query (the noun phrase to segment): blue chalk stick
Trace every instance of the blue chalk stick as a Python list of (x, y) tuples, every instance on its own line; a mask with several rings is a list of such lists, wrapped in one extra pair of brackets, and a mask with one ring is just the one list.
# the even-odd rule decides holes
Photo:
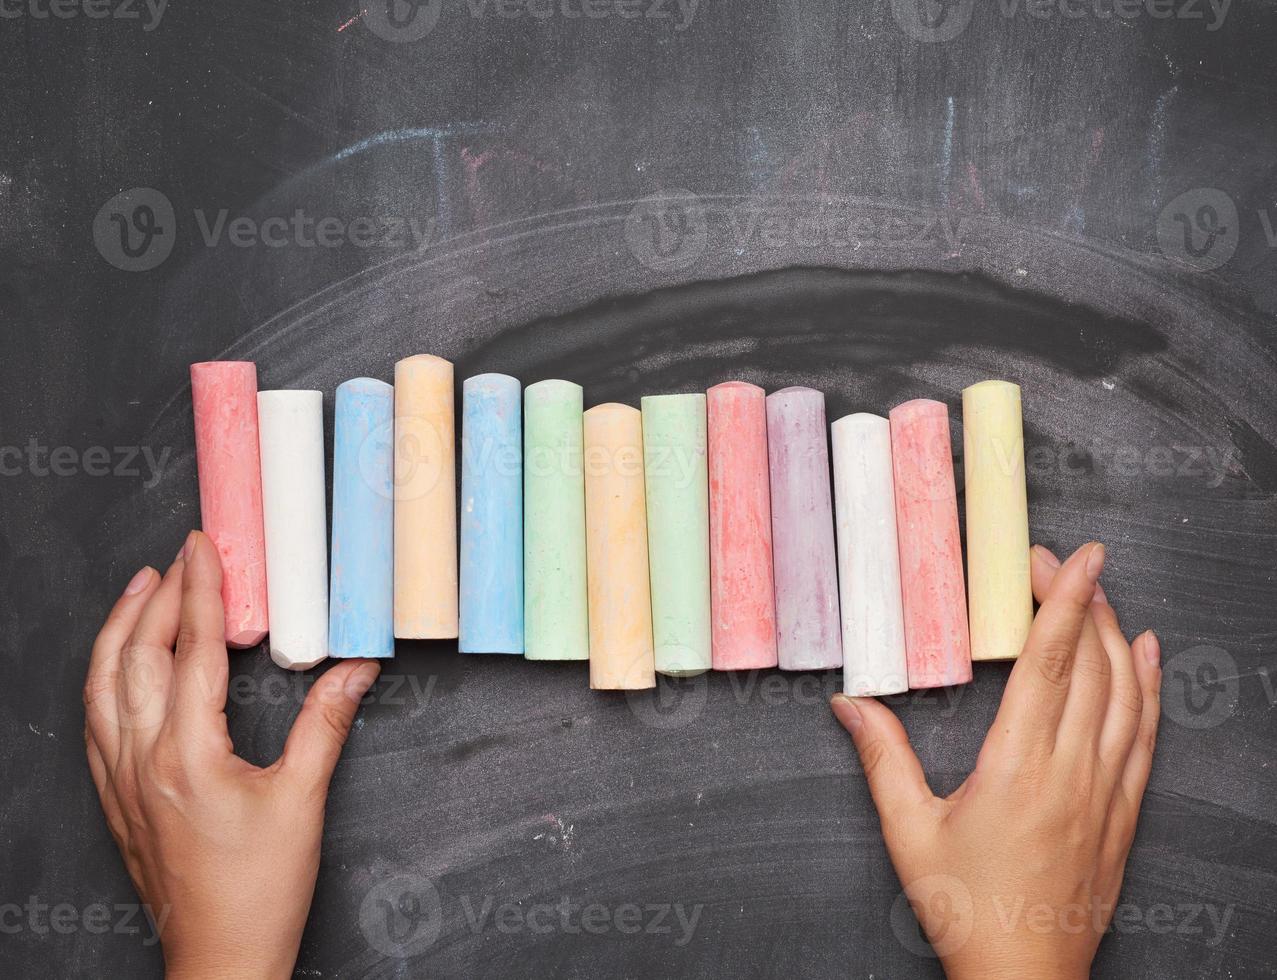
[(522, 483), (521, 385), (517, 379), (502, 374), (486, 374), (466, 379), (463, 387), (461, 507), (460, 512), (460, 615), (459, 650), (463, 653), (524, 653)]
[(334, 424), (334, 472), (330, 598), (329, 649), (332, 658), (364, 657), (385, 658), (394, 656), (393, 617), (393, 387), (377, 379), (357, 378), (344, 383), (337, 388)]

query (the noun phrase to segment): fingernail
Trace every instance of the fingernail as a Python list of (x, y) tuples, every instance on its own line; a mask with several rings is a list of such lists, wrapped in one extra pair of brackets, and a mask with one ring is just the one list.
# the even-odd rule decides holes
[(1034, 544), (1033, 548), (1039, 556), (1048, 564), (1052, 567), (1059, 568), (1061, 564), (1060, 560), (1048, 549), (1041, 545)]
[(360, 666), (348, 677), (343, 687), (344, 694), (353, 702), (359, 703), (380, 674), (380, 665), (375, 663), (369, 663)]
[(149, 584), (153, 573), (151, 568), (147, 566), (138, 571), (129, 582), (124, 591), (124, 595), (129, 596), (137, 594), (144, 590)]
[(1095, 587), (1095, 592), (1092, 599), (1092, 603), (1099, 604), (1108, 604), (1107, 596), (1102, 586), (1099, 582), (1096, 582)]
[(1088, 578), (1092, 583), (1097, 583), (1105, 563), (1105, 548), (1103, 544), (1098, 543), (1092, 546), (1086, 560), (1085, 570)]
[(858, 732), (863, 724), (863, 718), (858, 707), (853, 699), (843, 694), (837, 694), (832, 700), (832, 708), (837, 718), (852, 732)]
[(1143, 644), (1145, 657), (1149, 664), (1155, 667), (1160, 666), (1160, 642), (1154, 631), (1150, 629), (1143, 634)]
[(191, 530), (186, 540), (181, 555), (182, 558), (189, 561), (195, 549), (197, 538), (197, 532)]

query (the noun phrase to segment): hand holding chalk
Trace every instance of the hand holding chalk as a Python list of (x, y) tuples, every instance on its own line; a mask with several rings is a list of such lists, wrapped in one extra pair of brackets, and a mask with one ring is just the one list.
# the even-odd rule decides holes
[(325, 672), (311, 687), (278, 762), (262, 770), (234, 755), (224, 712), (229, 676), (220, 561), (209, 536), (192, 531), (179, 558), (163, 577), (147, 566), (136, 574), (108, 617), (94, 645), (84, 689), (88, 763), (106, 818), (142, 901), (151, 912), (163, 947), (167, 978), (226, 976), (291, 976), (316, 881), (328, 784), (360, 701), (380, 672), (375, 662), (350, 659)]
[(834, 696), (833, 711), (854, 739), (879, 816), (889, 854), (918, 919), (951, 978), (1085, 977), (1114, 910), (1151, 765), (1159, 715), (1160, 647), (1151, 630), (1128, 645), (1097, 581), (1105, 559), (1102, 544), (1083, 545), (1063, 566), (1046, 548), (1033, 548), (1031, 564), (1032, 592), (1041, 603), (971, 777), (946, 799), (933, 795), (901, 723), (888, 708), (873, 699)]

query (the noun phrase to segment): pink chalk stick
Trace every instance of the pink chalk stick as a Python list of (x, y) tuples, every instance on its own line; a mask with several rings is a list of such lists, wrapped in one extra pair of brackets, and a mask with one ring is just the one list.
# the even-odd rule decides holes
[(779, 667), (785, 670), (822, 670), (842, 667), (841, 628), (824, 393), (807, 387), (788, 387), (766, 397), (772, 538)]
[(202, 526), (217, 547), (222, 565), (227, 646), (242, 648), (258, 645), (268, 632), (267, 587), (257, 405), (257, 381), (255, 364), (248, 362), (207, 362), (190, 365)]
[(708, 389), (707, 402), (712, 634), (712, 668), (718, 671), (776, 667), (778, 662), (774, 591), (766, 407), (763, 389), (744, 382), (727, 382)]
[(963, 567), (947, 406), (937, 401), (918, 399), (900, 405), (889, 412), (908, 679), (912, 689), (949, 686), (971, 681), (972, 670)]

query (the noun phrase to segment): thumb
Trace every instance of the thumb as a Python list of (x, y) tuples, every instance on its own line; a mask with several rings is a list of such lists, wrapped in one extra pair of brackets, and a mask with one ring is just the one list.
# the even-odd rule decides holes
[(293, 779), (325, 793), (362, 698), (379, 676), (381, 666), (373, 660), (351, 660), (342, 663), (324, 673), (311, 688), (289, 734), (279, 764), (279, 770)]
[(839, 693), (830, 701), (834, 714), (853, 739), (886, 837), (901, 836), (915, 823), (914, 812), (934, 799), (920, 764), (910, 744), (903, 726), (891, 710), (874, 698), (853, 698)]

